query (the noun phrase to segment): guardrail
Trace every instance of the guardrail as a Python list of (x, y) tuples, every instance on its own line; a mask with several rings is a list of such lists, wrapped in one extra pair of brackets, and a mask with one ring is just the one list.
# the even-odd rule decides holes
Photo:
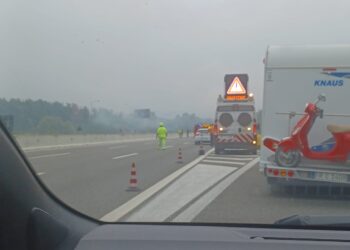
[[(155, 140), (155, 134), (146, 133), (148, 134), (127, 134), (123, 135), (117, 134), (95, 134), (73, 135), (14, 135), (15, 138), (19, 145), (25, 150), (43, 149), (48, 148), (66, 147), (70, 147), (88, 145), (105, 144), (114, 143), (118, 143), (130, 141), (136, 141)], [(174, 134), (169, 134), (169, 138), (174, 138), (177, 136)]]

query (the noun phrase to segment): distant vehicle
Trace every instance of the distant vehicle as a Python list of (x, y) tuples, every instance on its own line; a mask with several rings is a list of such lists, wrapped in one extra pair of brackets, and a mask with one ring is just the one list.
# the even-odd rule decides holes
[(217, 101), (217, 105), (215, 117), (217, 131), (214, 139), (215, 153), (218, 154), (228, 151), (244, 151), (256, 154), (257, 148), (257, 140), (256, 127), (257, 129), (254, 101), (253, 93), (248, 94), (247, 89), (248, 79), (248, 75), (244, 74), (236, 74), (234, 75), (225, 75), (225, 97), (219, 96)]
[[(350, 187), (350, 172), (349, 165), (346, 161), (349, 155), (349, 140), (350, 126), (338, 126), (350, 124), (350, 112), (349, 108), (350, 102), (348, 95), (350, 91), (350, 57), (348, 53), (350, 46), (337, 46), (272, 46), (268, 48), (265, 60), (265, 76), (262, 119), (262, 140), (260, 160), (260, 169), (265, 175), (269, 184), (273, 187), (284, 186), (305, 186), (321, 188)], [(313, 102), (318, 95), (319, 99)], [(309, 103), (305, 108), (305, 102)]]
[(205, 144), (209, 144), (211, 140), (209, 130), (208, 132), (208, 128), (202, 128), (198, 129), (195, 135), (195, 144), (197, 145), (201, 143)]

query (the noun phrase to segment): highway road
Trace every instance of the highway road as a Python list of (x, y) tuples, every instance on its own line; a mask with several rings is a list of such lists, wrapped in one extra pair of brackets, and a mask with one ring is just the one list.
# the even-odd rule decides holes
[[(181, 222), (205, 222), (272, 223), (278, 219), (295, 214), (340, 215), (346, 215), (350, 209), (350, 201), (346, 199), (339, 199), (323, 197), (305, 197), (282, 193), (273, 194), (263, 175), (258, 171), (258, 155), (239, 154), (215, 155), (211, 147), (205, 145), (205, 155), (198, 156), (199, 146), (195, 146), (192, 138), (170, 139), (166, 150), (159, 150), (154, 140), (85, 146), (70, 148), (31, 151), (26, 153), (36, 172), (47, 186), (61, 199), (74, 208), (95, 218), (106, 221)], [(132, 162), (136, 164), (139, 192), (130, 192), (126, 190), (129, 184), (131, 166)], [(181, 147), (183, 158), (183, 163), (177, 163), (178, 151)]]
[[(119, 206), (131, 198), (138, 194), (138, 192), (127, 192), (130, 176), (132, 162), (135, 162), (136, 166), (138, 182), (138, 186), (142, 191), (154, 184), (189, 162), (195, 159), (198, 155), (198, 147), (194, 145), (192, 139), (170, 139), (165, 150), (158, 150), (155, 140), (149, 140), (138, 142), (130, 142), (110, 144), (103, 145), (103, 144), (60, 149), (54, 150), (40, 150), (25, 152), (35, 170), (43, 181), (53, 192), (58, 197), (71, 206), (93, 217), (98, 218)], [(179, 147), (181, 147), (184, 162), (181, 164), (177, 163), (178, 151)]]

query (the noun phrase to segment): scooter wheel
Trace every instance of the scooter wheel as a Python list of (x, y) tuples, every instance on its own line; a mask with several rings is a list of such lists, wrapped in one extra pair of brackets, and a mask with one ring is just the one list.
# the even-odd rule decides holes
[(282, 148), (280, 147), (278, 148), (277, 149), (275, 155), (275, 162), (276, 162), (278, 166), (285, 167), (296, 167), (300, 163), (301, 157), (300, 152), (296, 150), (292, 150), (284, 152)]

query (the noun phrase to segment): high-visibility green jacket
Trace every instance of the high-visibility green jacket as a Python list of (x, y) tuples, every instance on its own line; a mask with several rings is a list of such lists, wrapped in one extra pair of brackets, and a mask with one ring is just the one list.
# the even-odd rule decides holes
[(163, 139), (167, 137), (167, 130), (164, 126), (160, 126), (157, 130), (157, 137), (161, 139)]

